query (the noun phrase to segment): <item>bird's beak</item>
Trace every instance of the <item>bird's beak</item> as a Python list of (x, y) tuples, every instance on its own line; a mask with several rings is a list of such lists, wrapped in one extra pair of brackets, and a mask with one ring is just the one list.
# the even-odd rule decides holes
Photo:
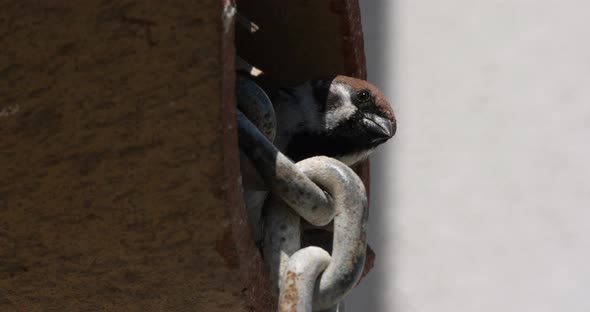
[(367, 129), (370, 134), (375, 137), (373, 141), (377, 143), (381, 143), (391, 138), (395, 133), (395, 129), (391, 121), (383, 117), (373, 114), (366, 114), (363, 119), (363, 122)]

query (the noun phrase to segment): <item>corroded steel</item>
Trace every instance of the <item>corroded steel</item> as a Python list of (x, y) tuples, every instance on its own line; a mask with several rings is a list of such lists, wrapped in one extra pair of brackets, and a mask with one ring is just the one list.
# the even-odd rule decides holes
[(311, 246), (302, 249), (293, 254), (286, 265), (286, 269), (282, 277), (281, 284), (281, 291), (279, 299), (279, 311), (282, 312), (303, 312), (312, 310), (312, 302), (314, 286), (316, 282), (318, 275), (327, 268), (331, 260), (330, 254), (321, 248)]

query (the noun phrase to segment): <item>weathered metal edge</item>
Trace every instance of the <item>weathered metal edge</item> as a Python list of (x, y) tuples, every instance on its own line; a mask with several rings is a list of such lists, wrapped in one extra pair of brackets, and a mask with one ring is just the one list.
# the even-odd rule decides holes
[(222, 148), (224, 157), (223, 162), (226, 186), (226, 212), (230, 221), (226, 229), (226, 238), (221, 243), (226, 250), (230, 249), (235, 252), (224, 255), (228, 261), (233, 261), (229, 257), (236, 257), (243, 286), (242, 293), (249, 311), (266, 312), (276, 310), (276, 301), (269, 288), (261, 256), (251, 236), (245, 207), (241, 194), (242, 185), (241, 184), (239, 164), (239, 153), (236, 122), (235, 73), (234, 19), (235, 9), (235, 0), (221, 0), (223, 11), (221, 18), (221, 23), (224, 28), (222, 43), (222, 63), (221, 100), (223, 111), (221, 123), (223, 134)]

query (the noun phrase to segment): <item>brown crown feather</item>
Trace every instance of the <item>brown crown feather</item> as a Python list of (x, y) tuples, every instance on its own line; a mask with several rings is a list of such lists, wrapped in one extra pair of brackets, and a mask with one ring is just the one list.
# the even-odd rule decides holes
[(334, 79), (334, 81), (340, 82), (351, 86), (355, 91), (359, 91), (365, 89), (369, 90), (373, 94), (376, 106), (385, 116), (383, 116), (387, 118), (393, 122), (395, 128), (396, 122), (395, 115), (393, 110), (391, 106), (381, 91), (369, 82), (359, 79), (346, 76), (337, 75)]

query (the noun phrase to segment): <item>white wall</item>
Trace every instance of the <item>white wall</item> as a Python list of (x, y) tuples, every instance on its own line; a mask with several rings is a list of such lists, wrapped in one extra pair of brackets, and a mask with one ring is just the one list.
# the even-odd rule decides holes
[(361, 0), (370, 80), (383, 89), (393, 103), (399, 122), (397, 137), (372, 157), (372, 189), (370, 242), (378, 254), (376, 268), (347, 301), (347, 312), (363, 311), (430, 312), (590, 311), (590, 0), (425, 1), (421, 0)]

